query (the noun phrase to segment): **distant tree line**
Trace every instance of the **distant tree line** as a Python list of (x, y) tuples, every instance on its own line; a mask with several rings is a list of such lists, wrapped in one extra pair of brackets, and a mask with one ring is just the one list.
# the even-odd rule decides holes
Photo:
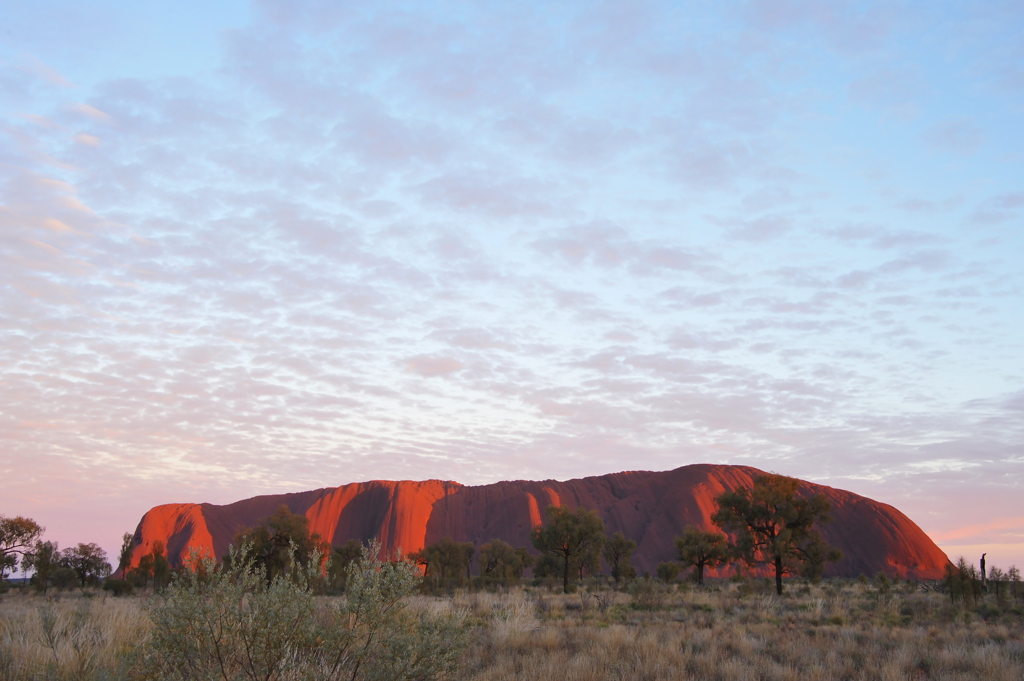
[[(799, 575), (815, 581), (822, 578), (826, 564), (841, 559), (841, 552), (825, 543), (818, 528), (831, 520), (829, 503), (823, 494), (800, 496), (798, 479), (771, 474), (756, 477), (751, 487), (724, 492), (715, 499), (716, 511), (710, 517), (717, 529), (710, 530), (688, 524), (675, 539), (676, 558), (656, 566), (656, 578), (666, 583), (675, 581), (685, 569), (697, 585), (704, 582), (706, 571), (726, 566), (764, 566), (774, 573), (776, 592), (783, 593), (783, 576)], [(602, 560), (615, 584), (620, 587), (638, 578), (631, 561), (638, 544), (619, 531), (607, 536), (602, 518), (593, 510), (552, 505), (546, 508), (545, 521), (530, 532), (530, 546), (513, 546), (497, 537), (479, 546), (444, 537), (400, 559), (417, 567), (423, 588), (431, 592), (472, 585), (486, 588), (507, 586), (519, 582), (530, 569), (536, 582), (558, 583), (568, 593), (576, 582), (602, 575)], [(31, 583), (39, 590), (101, 584), (118, 595), (136, 588), (162, 589), (172, 582), (174, 572), (162, 541), (154, 541), (140, 557), (132, 534), (124, 533), (117, 570), (113, 572), (102, 549), (94, 544), (81, 544), (61, 551), (55, 542), (41, 540), (43, 528), (29, 518), (0, 516), (0, 579), (19, 566), (33, 573)], [(255, 526), (242, 528), (234, 535), (233, 550), (223, 559), (224, 569), (232, 569), (238, 560), (259, 571), (269, 586), (280, 575), (312, 570), (320, 575), (315, 587), (325, 593), (345, 593), (351, 566), (365, 554), (364, 542), (354, 538), (337, 547), (310, 531), (308, 518), (283, 505)], [(999, 603), (1020, 598), (1020, 572), (1013, 566), (1006, 572), (993, 567), (986, 574), (962, 559), (948, 565), (940, 587), (955, 601), (976, 603), (981, 593), (992, 588)], [(180, 573), (195, 567), (185, 564), (175, 570)]]
[[(718, 509), (711, 520), (727, 534), (688, 526), (676, 539), (677, 561), (667, 561), (657, 566), (657, 578), (672, 582), (684, 568), (692, 567), (695, 580), (702, 584), (705, 572), (727, 563), (764, 564), (774, 567), (777, 591), (781, 594), (783, 574), (800, 574), (819, 579), (826, 563), (837, 560), (841, 554), (823, 541), (816, 527), (829, 520), (829, 504), (823, 495), (799, 497), (797, 480), (776, 475), (758, 476), (752, 488), (723, 493), (716, 500)], [(483, 586), (515, 583), (531, 568), (535, 578), (559, 580), (567, 593), (571, 583), (601, 574), (603, 558), (617, 586), (637, 578), (630, 559), (638, 544), (618, 531), (608, 538), (602, 518), (593, 510), (550, 505), (546, 510), (545, 522), (532, 530), (530, 538), (536, 556), (525, 546), (515, 547), (497, 538), (479, 546), (445, 537), (403, 558), (419, 566), (426, 589), (440, 589), (463, 585), (471, 581), (473, 560), (477, 558), (477, 579)], [(224, 558), (227, 567), (237, 560), (259, 567), (269, 585), (276, 575), (311, 566), (323, 572), (322, 589), (333, 592), (345, 591), (348, 566), (362, 554), (363, 543), (354, 539), (337, 548), (309, 529), (309, 519), (282, 505), (269, 518), (235, 533), (233, 544), (238, 550)], [(41, 542), (42, 528), (29, 518), (0, 518), (0, 578), (18, 565), (34, 572), (33, 582), (43, 593), (51, 586), (66, 587), (74, 576), (80, 586), (105, 580), (113, 573), (103, 550), (94, 544), (82, 544), (61, 551), (55, 542)], [(137, 560), (133, 535), (124, 534), (113, 589), (117, 594), (136, 588), (162, 588), (171, 581), (172, 572), (165, 545), (157, 539)]]
[(6, 580), (8, 572), (14, 572), (20, 566), (23, 571), (33, 571), (31, 583), (44, 594), (51, 585), (60, 588), (69, 588), (75, 585), (99, 584), (112, 573), (104, 550), (94, 543), (81, 543), (76, 546), (60, 550), (56, 542), (41, 540), (45, 529), (33, 520), (22, 516), (10, 517), (0, 516), (0, 581)]
[(998, 607), (1003, 607), (1010, 601), (1024, 600), (1024, 591), (1021, 587), (1021, 572), (1015, 565), (1005, 571), (995, 566), (985, 569), (983, 555), (980, 569), (961, 555), (957, 560), (947, 563), (943, 579), (939, 588), (948, 594), (952, 604), (970, 605), (977, 606), (980, 598), (989, 593), (994, 593)]
[[(774, 571), (776, 591), (782, 593), (784, 575), (801, 575), (816, 581), (822, 577), (826, 563), (839, 561), (841, 552), (825, 543), (817, 528), (830, 520), (830, 506), (824, 495), (799, 496), (799, 480), (777, 475), (757, 476), (752, 487), (723, 493), (716, 498), (717, 512), (711, 517), (720, 532), (687, 525), (675, 540), (676, 560), (659, 563), (656, 577), (666, 582), (674, 581), (685, 568), (691, 568), (694, 581), (703, 584), (705, 571), (731, 563), (754, 567), (762, 564)], [(601, 574), (602, 557), (614, 582), (619, 586), (637, 577), (631, 558), (638, 545), (618, 531), (608, 537), (601, 517), (593, 510), (552, 505), (546, 509), (545, 522), (533, 529), (530, 538), (536, 557), (525, 547), (513, 547), (498, 538), (480, 546), (478, 557), (475, 544), (445, 537), (407, 557), (422, 568), (425, 586), (434, 589), (463, 585), (472, 580), (472, 560), (477, 556), (478, 578), (482, 585), (508, 583), (520, 580), (525, 570), (532, 568), (534, 578), (559, 580), (566, 593), (574, 582)]]

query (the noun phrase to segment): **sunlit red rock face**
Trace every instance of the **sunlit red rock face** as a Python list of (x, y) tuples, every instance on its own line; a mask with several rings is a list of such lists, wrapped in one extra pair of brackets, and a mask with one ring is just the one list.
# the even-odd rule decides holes
[[(497, 537), (515, 546), (529, 546), (529, 531), (542, 520), (544, 509), (550, 504), (596, 509), (604, 520), (609, 534), (618, 530), (639, 543), (632, 562), (639, 572), (654, 571), (659, 562), (675, 559), (674, 539), (688, 523), (713, 529), (714, 498), (726, 490), (752, 486), (754, 477), (764, 472), (749, 467), (699, 464), (664, 472), (636, 471), (565, 481), (511, 481), (471, 487), (444, 481), (373, 481), (292, 494), (260, 496), (223, 506), (207, 504), (174, 504), (155, 507), (144, 516), (136, 531), (133, 565), (150, 549), (154, 540), (164, 541), (173, 564), (179, 564), (193, 547), (223, 556), (238, 527), (255, 525), (282, 505), (309, 518), (311, 529), (338, 546), (353, 538), (361, 540), (379, 539), (389, 553), (400, 548), (407, 553), (446, 536), (480, 545)], [(821, 528), (826, 540), (843, 551), (844, 559), (829, 568), (827, 574), (850, 576), (885, 572), (894, 577), (939, 578), (948, 558), (918, 526), (893, 507), (843, 490), (801, 482), (802, 494), (824, 493), (831, 503), (834, 521)]]

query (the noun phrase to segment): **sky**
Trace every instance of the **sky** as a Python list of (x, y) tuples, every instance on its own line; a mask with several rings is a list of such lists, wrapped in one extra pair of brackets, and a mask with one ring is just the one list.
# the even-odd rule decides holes
[(901, 509), (951, 555), (1024, 568), (1024, 69), (1024, 2), (389, 2), (108, 2), (4, 2), (0, 13), (0, 514), (34, 517), (61, 546), (96, 541), (114, 558), (122, 535), (157, 503), (228, 501), (375, 479), (450, 479), (473, 485), (508, 479), (560, 479), (706, 463), (747, 465), (861, 493)]

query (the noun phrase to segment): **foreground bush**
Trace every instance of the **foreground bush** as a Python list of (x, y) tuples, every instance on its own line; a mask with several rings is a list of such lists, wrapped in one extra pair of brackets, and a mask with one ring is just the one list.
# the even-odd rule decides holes
[(267, 583), (263, 572), (241, 551), (232, 554), (229, 567), (219, 569), (214, 560), (194, 558), (193, 567), (170, 585), (152, 611), (153, 630), (144, 665), (144, 678), (196, 680), (352, 679), (435, 679), (456, 671), (468, 634), (459, 614), (450, 612), (407, 614), (404, 599), (415, 591), (419, 578), (416, 566), (404, 561), (385, 562), (378, 559), (379, 546), (370, 545), (349, 568), (346, 597), (333, 606), (318, 608), (311, 586), (320, 578), (317, 559), (305, 568), (292, 560), (293, 567)]

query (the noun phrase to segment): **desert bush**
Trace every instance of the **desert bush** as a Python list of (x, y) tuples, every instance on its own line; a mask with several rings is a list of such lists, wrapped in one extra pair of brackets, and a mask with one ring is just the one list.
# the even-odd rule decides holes
[(58, 589), (63, 590), (74, 588), (78, 583), (78, 575), (75, 570), (69, 567), (62, 566), (53, 569), (51, 579), (52, 586)]
[(114, 596), (131, 595), (133, 592), (133, 584), (127, 580), (110, 578), (106, 580), (103, 585), (103, 590), (109, 592)]
[(884, 572), (879, 572), (875, 578), (875, 585), (879, 595), (886, 596), (889, 594), (892, 588), (892, 584)]
[(633, 600), (632, 604), (634, 608), (645, 610), (651, 610), (661, 607), (664, 602), (666, 591), (665, 587), (648, 577), (642, 579), (634, 580), (627, 586), (626, 590)]
[(678, 563), (672, 562), (663, 562), (658, 564), (656, 571), (656, 573), (659, 579), (666, 583), (670, 583), (675, 581), (682, 569)]
[(363, 550), (362, 558), (353, 564), (347, 577), (346, 597), (336, 607), (325, 611), (318, 634), (321, 641), (316, 652), (318, 679), (433, 679), (454, 673), (459, 666), (462, 653), (467, 643), (468, 629), (461, 614), (450, 610), (407, 612), (405, 599), (414, 593), (420, 580), (416, 565), (399, 559), (389, 562), (376, 558), (381, 548), (375, 542)]
[(145, 663), (147, 677), (155, 679), (222, 679), (226, 681), (237, 679), (278, 679), (293, 666), (291, 652), (310, 647), (316, 639), (312, 628), (315, 605), (312, 593), (306, 587), (307, 574), (298, 568), (267, 583), (261, 570), (255, 569), (254, 560), (232, 546), (230, 567), (219, 568), (212, 558), (193, 556), (193, 570), (182, 571), (167, 588), (150, 613), (154, 624), (149, 654)]
[(350, 566), (346, 578), (346, 597), (333, 606), (318, 607), (312, 586), (321, 576), (318, 555), (306, 563), (293, 559), (269, 583), (246, 549), (232, 550), (231, 560), (219, 568), (212, 559), (193, 556), (193, 570), (186, 570), (170, 584), (152, 610), (153, 632), (143, 676), (153, 679), (274, 681), (305, 678), (326, 679), (434, 679), (456, 670), (467, 635), (461, 617), (452, 611), (407, 613), (405, 600), (414, 593), (420, 578), (415, 565), (401, 560), (389, 562), (378, 559), (379, 545), (372, 544)]

